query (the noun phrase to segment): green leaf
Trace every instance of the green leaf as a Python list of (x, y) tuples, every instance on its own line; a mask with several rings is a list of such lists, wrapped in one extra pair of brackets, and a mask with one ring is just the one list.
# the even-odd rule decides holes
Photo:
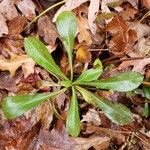
[(128, 124), (132, 122), (133, 118), (132, 114), (128, 108), (121, 104), (115, 103), (112, 102), (108, 100), (98, 96), (78, 86), (76, 86), (77, 90), (79, 90), (79, 91), (82, 95), (85, 100), (89, 103), (96, 104), (105, 114), (111, 121), (119, 125), (124, 125)]
[(103, 70), (103, 67), (101, 61), (98, 59), (95, 60), (93, 66), (94, 64), (94, 69), (89, 69), (83, 72), (79, 77), (74, 83), (75, 84), (81, 84), (85, 82), (88, 82), (93, 81), (97, 79), (98, 79), (98, 77), (102, 74)]
[(11, 96), (5, 97), (2, 103), (2, 108), (4, 113), (6, 117), (6, 118), (10, 119), (14, 119), (14, 118), (18, 117), (24, 113), (32, 109), (37, 106), (43, 102), (48, 99), (54, 98), (57, 95), (61, 93), (66, 91), (66, 89), (64, 89), (51, 93), (38, 94), (30, 95), (23, 95)]
[(62, 12), (57, 18), (56, 23), (57, 28), (61, 38), (62, 38), (62, 40), (67, 52), (69, 60), (71, 72), (71, 79), (73, 78), (73, 74), (72, 59), (72, 54), (74, 46), (74, 41), (76, 34), (77, 25), (77, 21), (75, 15), (70, 11), (66, 11)]
[(41, 66), (54, 75), (62, 78), (63, 79), (68, 80), (68, 79), (63, 72), (62, 72), (53, 59), (50, 53), (46, 47), (39, 39), (32, 37), (27, 37), (29, 38), (25, 38), (24, 44), (26, 52), (37, 64)]
[(124, 72), (126, 73), (122, 73), (116, 76), (108, 78), (108, 79), (97, 80), (93, 82), (87, 82), (83, 83), (83, 82), (79, 84), (85, 85), (92, 86), (97, 88), (110, 90), (124, 92), (130, 91), (135, 89), (140, 85), (143, 80), (143, 76), (139, 73), (135, 72)]
[(70, 135), (74, 137), (77, 137), (79, 135), (80, 131), (80, 120), (78, 107), (78, 103), (74, 87), (72, 87), (72, 97), (71, 102), (67, 116), (66, 125), (67, 130)]
[(150, 87), (143, 87), (144, 91), (144, 94), (147, 99), (150, 100)]

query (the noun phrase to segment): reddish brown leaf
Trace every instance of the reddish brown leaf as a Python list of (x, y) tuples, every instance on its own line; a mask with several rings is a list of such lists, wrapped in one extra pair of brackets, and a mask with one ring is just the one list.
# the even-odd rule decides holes
[(118, 33), (119, 31), (120, 35), (121, 33), (123, 37), (124, 31), (125, 33), (128, 29), (128, 27), (126, 21), (122, 18), (124, 17), (116, 15), (112, 20), (107, 26), (106, 30), (112, 34), (113, 34), (113, 35)]
[(58, 37), (58, 34), (55, 27), (52, 23), (49, 17), (48, 16), (44, 16), (42, 17), (38, 20), (38, 24), (39, 34), (42, 38), (43, 36), (44, 41), (52, 47), (55, 45), (56, 38)]

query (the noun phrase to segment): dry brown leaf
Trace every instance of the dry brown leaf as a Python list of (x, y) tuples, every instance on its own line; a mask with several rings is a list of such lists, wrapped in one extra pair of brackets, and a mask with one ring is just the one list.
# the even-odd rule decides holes
[(38, 140), (36, 142), (35, 149), (37, 149), (39, 147), (43, 147), (47, 150), (81, 150), (87, 150), (92, 147), (93, 147), (97, 150), (107, 149), (109, 145), (110, 140), (109, 138), (104, 136), (104, 137), (97, 136), (88, 138), (73, 138), (69, 137), (67, 133), (64, 129), (61, 131), (54, 129), (50, 132), (45, 130), (40, 130), (40, 135), (39, 133)]
[(27, 19), (26, 18), (21, 16), (18, 16), (14, 18), (8, 22), (9, 36), (10, 37), (11, 36), (15, 36), (21, 33), (23, 29), (27, 23)]
[(49, 129), (51, 123), (53, 119), (53, 109), (50, 101), (45, 102), (43, 105), (42, 105), (37, 108), (36, 109), (35, 114), (36, 118), (36, 122), (40, 121), (42, 126), (42, 129)]
[(120, 16), (116, 15), (108, 25), (106, 29), (113, 35), (112, 39), (110, 40), (109, 47), (111, 49), (113, 53), (117, 55), (118, 53), (119, 55), (132, 50), (134, 45), (137, 40), (137, 34), (135, 30), (129, 29), (129, 26), (128, 28), (126, 21), (122, 18), (124, 17)]
[(122, 18), (124, 17), (116, 15), (112, 20), (113, 21), (109, 22), (109, 24), (107, 26), (106, 30), (114, 35), (114, 34), (118, 34), (116, 33), (121, 32), (122, 36), (124, 33), (125, 32), (129, 29), (128, 28), (126, 21)]
[(78, 150), (87, 150), (92, 147), (96, 150), (103, 150), (108, 148), (110, 140), (111, 139), (107, 137), (93, 136), (94, 137), (84, 138), (73, 138), (73, 139), (76, 143), (75, 148), (73, 149)]
[(78, 23), (78, 33), (79, 31), (78, 35), (78, 39), (79, 43), (83, 43), (81, 42), (85, 41), (87, 45), (93, 44), (92, 43), (92, 41), (90, 33), (88, 31), (89, 27), (88, 26), (88, 20), (87, 19), (82, 17), (78, 17), (77, 19)]
[(141, 55), (142, 53), (142, 57), (143, 56), (149, 55), (150, 57), (150, 36), (147, 38), (143, 37), (139, 39), (136, 45), (136, 51), (138, 51)]
[(103, 0), (101, 3), (101, 7), (102, 13), (110, 13), (111, 12), (108, 6), (108, 4), (111, 5), (109, 4), (114, 5), (114, 3), (116, 7), (114, 9), (117, 11), (122, 11), (122, 9), (119, 5), (123, 2), (120, 0), (121, 1), (115, 0)]
[(48, 44), (53, 47), (55, 44), (56, 39), (58, 36), (58, 34), (55, 27), (52, 23), (49, 17), (48, 16), (45, 16), (41, 17), (38, 21), (38, 26), (39, 34), (42, 38), (43, 36), (44, 41)]
[(109, 48), (111, 49), (113, 53), (117, 55), (117, 54), (119, 55), (125, 53), (123, 52), (127, 52), (131, 51), (135, 44), (135, 42), (137, 39), (136, 33), (135, 31), (130, 29), (127, 33), (126, 31), (124, 34), (117, 33), (119, 34), (114, 35), (114, 36), (111, 40), (109, 44)]
[(90, 62), (91, 60), (91, 54), (87, 49), (87, 48), (83, 46), (79, 46), (79, 48), (77, 50), (76, 55), (76, 59), (77, 61), (85, 63), (86, 62)]
[(120, 14), (123, 18), (127, 20), (128, 19), (129, 20), (130, 19), (134, 19), (135, 15), (135, 13), (136, 15), (138, 11), (136, 11), (138, 10), (133, 7), (134, 6), (128, 5), (123, 6), (125, 7), (125, 10), (121, 12), (120, 13)]
[(36, 141), (35, 150), (39, 148), (37, 147), (45, 147), (45, 150), (57, 150), (55, 149), (60, 150), (74, 150), (74, 146), (76, 142), (72, 139), (69, 136), (65, 130), (60, 131), (55, 129), (54, 129), (50, 132), (46, 130), (40, 130), (38, 138)]
[(132, 71), (134, 71), (138, 72), (142, 74), (144, 74), (146, 65), (150, 64), (150, 58), (145, 58), (143, 59), (133, 60), (125, 61), (119, 65), (117, 69), (120, 70), (125, 69), (131, 67), (133, 67)]
[(149, 9), (150, 9), (150, 0), (140, 0), (141, 4), (145, 7)]
[(96, 32), (96, 25), (94, 23), (95, 20), (98, 12), (99, 10), (100, 0), (67, 0), (65, 4), (65, 5), (62, 6), (56, 13), (53, 19), (53, 22), (55, 22), (58, 15), (62, 12), (66, 10), (72, 10), (76, 8), (82, 4), (88, 1), (90, 1), (90, 3), (88, 13), (88, 24), (90, 29), (93, 34), (97, 33)]
[(32, 1), (33, 0), (18, 0), (16, 1), (15, 2), (15, 3), (20, 11), (21, 11), (24, 16), (31, 20), (36, 16), (35, 11), (36, 6), (35, 5)]
[(115, 130), (113, 130), (108, 128), (93, 126), (89, 125), (88, 127), (87, 125), (87, 129), (86, 132), (90, 134), (94, 132), (97, 136), (105, 136), (109, 137), (113, 142), (113, 140), (117, 141), (118, 144), (121, 144), (125, 142), (126, 140), (126, 136), (122, 133), (119, 131), (118, 132)]
[(139, 39), (143, 37), (143, 36), (147, 36), (150, 35), (150, 26), (149, 26), (146, 24), (142, 24), (138, 22), (136, 23), (135, 23), (131, 26), (133, 26), (132, 29), (134, 29), (137, 33), (137, 38)]
[(26, 78), (29, 74), (34, 73), (34, 67), (35, 63), (34, 62), (31, 58), (24, 54), (20, 55), (12, 54), (14, 53), (10, 52), (9, 53), (11, 57), (10, 59), (7, 59), (2, 56), (0, 56), (0, 70), (4, 71), (7, 70), (10, 72), (10, 76), (13, 76), (18, 68), (22, 66), (23, 64), (23, 69), (24, 77)]
[(18, 71), (15, 76), (10, 78), (10, 76), (8, 72), (1, 72), (0, 75), (0, 89), (4, 89), (12, 92), (16, 92), (17, 90), (17, 89), (16, 85), (19, 80), (20, 80), (23, 75), (21, 71)]
[(1, 15), (2, 13), (4, 17), (8, 20), (10, 20), (18, 16), (18, 13), (16, 8), (14, 4), (15, 2), (15, 0), (3, 0), (0, 4), (0, 9)]
[(66, 2), (56, 13), (53, 19), (53, 22), (55, 22), (58, 15), (62, 12), (66, 10), (72, 10), (76, 8), (87, 1), (89, 0), (66, 0)]
[(95, 36), (96, 32), (96, 26), (94, 22), (99, 11), (100, 0), (91, 0), (90, 3), (88, 13), (88, 21), (89, 27), (93, 35), (94, 34)]
[(126, 0), (136, 9), (138, 9), (139, 1), (140, 0)]
[(9, 31), (8, 30), (7, 23), (6, 25), (6, 20), (0, 12), (0, 37), (2, 37), (4, 35), (8, 34)]
[(98, 111), (97, 111), (94, 109), (89, 109), (87, 113), (84, 115), (82, 115), (83, 119), (82, 118), (81, 122), (86, 122), (94, 125), (99, 126), (101, 125), (101, 121), (99, 116)]

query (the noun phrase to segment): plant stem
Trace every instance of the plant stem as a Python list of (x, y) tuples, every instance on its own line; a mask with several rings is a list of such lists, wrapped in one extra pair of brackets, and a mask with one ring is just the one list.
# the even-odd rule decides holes
[(63, 0), (49, 7), (41, 13), (30, 22), (23, 30), (27, 29), (31, 24), (37, 21), (37, 19), (38, 19), (46, 13), (52, 9), (66, 2), (66, 0)]
[(71, 61), (70, 63), (70, 79), (72, 82), (73, 78), (73, 66)]

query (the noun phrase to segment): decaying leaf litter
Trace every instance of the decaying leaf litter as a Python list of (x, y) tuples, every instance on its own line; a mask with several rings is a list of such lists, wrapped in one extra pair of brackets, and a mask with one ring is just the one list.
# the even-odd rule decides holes
[[(1, 115), (0, 120), (1, 127), (0, 138), (0, 149), (65, 149), (105, 149), (150, 149), (150, 134), (149, 114), (150, 84), (150, 71), (149, 67), (150, 61), (150, 39), (149, 13), (150, 5), (149, 0), (122, 1), (108, 0), (104, 1), (96, 0), (66, 0), (56, 7), (52, 9), (34, 22), (28, 25), (37, 15), (42, 13), (47, 8), (56, 5), (60, 2), (56, 0), (50, 1), (46, 0), (42, 1), (27, 0), (19, 1), (4, 0), (0, 2), (0, 96), (0, 100), (2, 104), (7, 96), (22, 95), (33, 95), (36, 93), (46, 94), (59, 91), (60, 87), (55, 83), (65, 76), (69, 78), (71, 66), (69, 64), (65, 47), (58, 28), (56, 28), (56, 22), (59, 15), (63, 12), (67, 10), (71, 11), (75, 16), (77, 21), (77, 29), (75, 35), (75, 42), (73, 48), (73, 77), (76, 83), (80, 84), (81, 87), (74, 87), (81, 92), (81, 94), (75, 90), (79, 107), (79, 112), (81, 123), (81, 129), (79, 137), (71, 137), (68, 133), (68, 126), (65, 121), (68, 117), (67, 113), (71, 104), (71, 92), (70, 90), (57, 96), (51, 101), (47, 101), (17, 118), (12, 120), (7, 120), (1, 109), (0, 111)], [(63, 70), (63, 74), (58, 74), (59, 77), (55, 77), (35, 61), (34, 62), (24, 49), (24, 39), (30, 36), (39, 38), (45, 45), (59, 67)], [(114, 87), (119, 88), (116, 82), (108, 83), (109, 88), (104, 87), (106, 79), (131, 71), (135, 71), (144, 76), (144, 79), (137, 88), (131, 91), (116, 91)], [(118, 125), (113, 121), (116, 119), (109, 116), (103, 105), (106, 103), (112, 109), (116, 110), (115, 104), (119, 102), (117, 113), (120, 108), (126, 108), (131, 110), (133, 118), (131, 122), (126, 125)], [(125, 81), (129, 82), (127, 89), (129, 88), (130, 83), (137, 82), (133, 80), (131, 74)], [(102, 74), (96, 83), (94, 79), (100, 70), (102, 70)], [(127, 116), (123, 113), (120, 113), (117, 118)], [(97, 97), (101, 97), (104, 103), (97, 101)], [(98, 58), (102, 63), (93, 64)], [(90, 76), (91, 72), (95, 72), (95, 76)], [(87, 91), (95, 93), (91, 96)], [(66, 84), (70, 86), (68, 82), (64, 82), (62, 85)], [(117, 81), (124, 82), (117, 77)], [(21, 99), (26, 102), (30, 99)], [(31, 98), (31, 105), (33, 102), (34, 98)], [(63, 24), (64, 29), (68, 24)], [(94, 88), (95, 85), (100, 88)], [(95, 100), (96, 104), (92, 105)], [(80, 79), (76, 79), (81, 75)], [(85, 75), (89, 75), (85, 79)]]

